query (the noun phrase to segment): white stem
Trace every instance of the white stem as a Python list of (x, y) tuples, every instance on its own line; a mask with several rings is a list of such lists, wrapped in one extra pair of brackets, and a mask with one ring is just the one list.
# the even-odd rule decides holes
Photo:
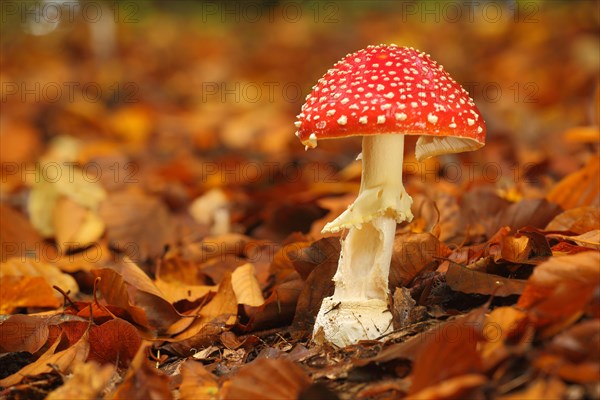
[(399, 134), (389, 134), (385, 135), (373, 135), (363, 136), (362, 149), (362, 172), (360, 192), (353, 204), (337, 218), (324, 226), (323, 233), (336, 232), (353, 227), (358, 227), (378, 216), (387, 215), (395, 219), (398, 223), (412, 220), (413, 215), (410, 209), (412, 200), (403, 187), (402, 176), (404, 141), (404, 136)]
[(343, 239), (337, 273), (334, 276), (335, 288), (334, 295), (324, 299), (315, 323), (313, 339), (318, 342), (330, 342), (340, 346), (345, 346), (364, 339), (375, 339), (391, 331), (391, 314), (388, 309), (388, 281), (396, 224), (398, 222), (412, 219), (410, 208), (412, 200), (407, 194), (402, 184), (402, 170), (404, 137), (400, 135), (363, 136), (363, 168), (360, 192), (355, 202), (337, 219), (326, 225), (324, 230), (333, 232), (343, 229), (349, 229), (347, 236)]

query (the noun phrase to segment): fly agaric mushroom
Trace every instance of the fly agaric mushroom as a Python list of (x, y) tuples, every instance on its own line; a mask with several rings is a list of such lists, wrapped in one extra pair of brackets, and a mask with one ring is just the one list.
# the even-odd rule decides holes
[(341, 239), (341, 251), (337, 271), (333, 278), (335, 289), (333, 296), (324, 299), (316, 319), (312, 338), (317, 342), (329, 342), (342, 347), (364, 339), (376, 339), (392, 331), (391, 314), (388, 309), (388, 276), (396, 227), (397, 223), (412, 220), (411, 204), (412, 200), (403, 187), (402, 178), (404, 135), (419, 135), (416, 145), (416, 157), (420, 161), (436, 155), (476, 150), (485, 144), (485, 124), (476, 106), (465, 90), (448, 75), (446, 71), (426, 54), (414, 49), (392, 45), (371, 46), (343, 58), (319, 80), (307, 97), (296, 122), (297, 135), (307, 149), (316, 147), (318, 140), (362, 135), (362, 171), (360, 191), (356, 200), (338, 218), (324, 226), (323, 233), (333, 233), (348, 229), (347, 235)]

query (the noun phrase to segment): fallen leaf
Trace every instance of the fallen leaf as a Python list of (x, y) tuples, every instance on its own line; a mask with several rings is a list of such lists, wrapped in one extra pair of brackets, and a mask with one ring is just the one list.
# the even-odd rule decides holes
[(193, 302), (208, 294), (209, 292), (217, 290), (217, 286), (211, 285), (189, 285), (179, 282), (168, 282), (158, 278), (153, 282), (160, 291), (165, 299), (172, 303), (175, 303), (182, 300), (186, 300), (190, 302)]
[(261, 305), (265, 302), (259, 285), (255, 275), (255, 267), (250, 263), (248, 263), (236, 268), (231, 275), (231, 282), (238, 304), (243, 304), (254, 307), (257, 307)]
[(100, 278), (98, 288), (109, 305), (116, 306), (128, 311), (135, 322), (148, 329), (155, 330), (158, 335), (166, 332), (171, 325), (181, 318), (170, 302), (165, 299), (160, 291), (143, 271), (132, 261), (126, 259), (110, 267), (91, 271), (95, 276)]
[(397, 235), (395, 238), (390, 268), (390, 287), (394, 287), (407, 286), (412, 280), (416, 276), (423, 270), (434, 270), (437, 266), (437, 259), (448, 256), (450, 252), (443, 243), (430, 233), (409, 233)]
[(48, 326), (50, 322), (49, 318), (43, 317), (36, 317), (22, 314), (10, 315), (7, 319), (0, 322), (0, 351), (5, 352), (17, 352), (26, 351), (30, 353), (35, 353), (45, 344), (48, 339), (49, 334), (49, 330)]
[(446, 276), (446, 281), (452, 290), (465, 293), (474, 294), (492, 295), (501, 297), (514, 295), (522, 293), (526, 285), (526, 281), (522, 280), (506, 278), (500, 276), (472, 270), (455, 263), (450, 263)]
[(294, 318), (292, 325), (294, 328), (303, 331), (311, 331), (317, 314), (324, 298), (332, 295), (334, 290), (334, 284), (332, 279), (337, 269), (340, 249), (340, 243), (338, 238), (325, 238), (316, 242), (305, 251), (306, 263), (300, 263), (304, 266), (300, 269), (300, 274), (310, 271), (302, 289), (299, 295)]
[(56, 286), (73, 295), (77, 294), (79, 290), (77, 283), (71, 276), (62, 272), (53, 265), (27, 258), (23, 259), (17, 258), (12, 258), (7, 261), (0, 263), (0, 277), (3, 289), (0, 295), (2, 297), (1, 312), (10, 313), (21, 307), (45, 307), (56, 308), (62, 304), (63, 296), (51, 287)]
[(569, 175), (562, 180), (547, 194), (546, 198), (550, 201), (559, 205), (565, 210), (586, 206), (598, 206), (600, 203), (600, 183), (598, 179), (600, 175), (600, 156), (593, 156), (588, 162), (584, 168)]
[(169, 384), (169, 377), (153, 366), (147, 358), (148, 350), (150, 346), (146, 343), (139, 348), (121, 384), (105, 398), (110, 399), (137, 399), (160, 400), (168, 400), (173, 398)]
[(516, 346), (514, 342), (524, 336), (526, 331), (527, 317), (526, 313), (513, 307), (498, 307), (490, 312), (486, 317), (482, 333), (485, 340), (482, 344), (481, 349), (481, 353), (485, 368), (485, 370), (489, 370), (511, 355), (511, 352), (515, 352)]
[(238, 305), (231, 283), (231, 276), (229, 275), (221, 282), (215, 295), (208, 303), (200, 308), (199, 315), (183, 332), (179, 333), (175, 336), (176, 343), (171, 346), (182, 354), (186, 354), (190, 348), (199, 348), (195, 340), (202, 340), (208, 334), (204, 329), (208, 327), (209, 333), (220, 335), (221, 332), (217, 325), (211, 326), (211, 322), (215, 321), (219, 322), (224, 321), (224, 325), (231, 325), (235, 323), (237, 319)]
[(19, 212), (3, 203), (0, 203), (0, 261), (4, 262), (11, 258), (18, 258), (22, 259), (26, 257), (34, 258), (41, 261), (56, 260), (56, 248), (49, 243), (45, 243), (42, 237), (27, 218)]
[(99, 365), (91, 361), (84, 362), (74, 362), (71, 369), (71, 374), (66, 376), (64, 385), (50, 393), (46, 398), (48, 400), (84, 399), (95, 399), (100, 397), (105, 388), (109, 383), (115, 371), (114, 367), (110, 365)]
[(593, 251), (588, 251), (573, 255), (553, 257), (535, 268), (516, 306), (529, 310), (530, 317), (535, 320), (538, 325), (543, 325), (555, 321), (567, 320), (582, 311), (600, 285), (600, 253)]
[(431, 330), (421, 334), (421, 340), (425, 341), (416, 356), (412, 373), (412, 384), (409, 394), (415, 396), (423, 390), (441, 384), (445, 381), (465, 375), (478, 374), (483, 372), (482, 360), (478, 351), (479, 344), (483, 339), (481, 330), (484, 319), (484, 310), (480, 308), (473, 311), (465, 316), (446, 322)]
[(219, 390), (219, 386), (216, 378), (199, 362), (187, 359), (181, 366), (181, 375), (182, 381), (179, 390), (180, 400), (214, 400), (218, 398)]
[(555, 216), (559, 214), (562, 210), (559, 206), (544, 199), (525, 199), (511, 205), (499, 212), (488, 226), (487, 234), (490, 236), (501, 228), (507, 226), (514, 232), (525, 227), (544, 228)]
[[(28, 201), (28, 209), (33, 226), (45, 237), (49, 237), (55, 235), (55, 228), (53, 218), (55, 208), (58, 201), (63, 196), (68, 198), (82, 207), (94, 213), (98, 211), (99, 204), (106, 198), (106, 193), (99, 183), (89, 179), (81, 169), (69, 163), (48, 162), (47, 164), (41, 164), (33, 182)], [(56, 169), (56, 177), (49, 176), (49, 172), (43, 173), (51, 168)]]
[(297, 398), (300, 392), (311, 384), (311, 381), (307, 374), (298, 366), (292, 362), (284, 359), (268, 359), (262, 358), (244, 366), (232, 376), (230, 381), (225, 384), (223, 388), (224, 394), (222, 399), (227, 400), (240, 399), (273, 400), (288, 399)]
[(155, 197), (146, 194), (140, 191), (131, 189), (110, 194), (100, 207), (99, 214), (106, 225), (106, 233), (111, 246), (118, 249), (126, 254), (135, 261), (142, 261), (160, 256), (163, 251), (164, 246), (172, 242), (173, 238), (173, 228), (168, 210), (162, 201)]
[(64, 373), (68, 372), (74, 363), (84, 362), (88, 355), (89, 349), (88, 335), (84, 334), (75, 344), (63, 351), (55, 352), (61, 340), (57, 340), (39, 359), (23, 368), (16, 373), (0, 380), (0, 385), (5, 387), (14, 385), (20, 382), (26, 376), (39, 374), (52, 371), (56, 368)]
[(431, 386), (405, 397), (406, 399), (417, 400), (423, 399), (436, 400), (468, 398), (477, 398), (478, 396), (472, 393), (475, 389), (483, 387), (488, 381), (486, 375), (476, 374), (466, 374), (450, 378), (434, 386)]
[(65, 196), (61, 196), (57, 200), (53, 210), (52, 221), (55, 236), (57, 243), (63, 251), (87, 247), (98, 240), (104, 232), (105, 227), (104, 222), (100, 219), (96, 213), (80, 205), (76, 202)]
[(55, 292), (43, 277), (37, 276), (32, 277), (28, 276), (2, 276), (0, 279), (0, 284), (2, 288), (0, 295), (0, 313), (5, 314), (9, 314), (20, 308), (27, 307), (52, 308), (57, 308), (63, 303), (55, 297)]
[(503, 396), (499, 396), (498, 399), (503, 400), (528, 400), (551, 399), (563, 399), (567, 390), (567, 386), (560, 380), (552, 377), (547, 378), (537, 378), (525, 388)]
[(552, 231), (569, 231), (578, 234), (582, 234), (592, 230), (600, 228), (600, 207), (596, 206), (585, 206), (567, 210), (557, 216), (546, 226), (545, 230)]
[(571, 236), (556, 234), (548, 234), (547, 237), (551, 238), (555, 238), (563, 240), (568, 240), (574, 242), (579, 245), (585, 247), (593, 249), (600, 250), (600, 229), (595, 229), (579, 235), (575, 236)]
[(194, 200), (189, 207), (189, 212), (196, 221), (202, 224), (210, 226), (210, 231), (211, 235), (219, 235), (228, 233), (230, 230), (230, 224), (229, 201), (226, 195), (221, 189), (216, 188), (210, 190)]
[(266, 329), (278, 326), (289, 324), (294, 317), (295, 312), (300, 294), (304, 286), (304, 282), (300, 278), (296, 272), (292, 274), (288, 275), (286, 279), (276, 285), (273, 289), (269, 297), (259, 307), (244, 307), (245, 311), (248, 316), (249, 320), (244, 330), (247, 332), (262, 329)]
[(101, 365), (108, 364), (124, 369), (129, 366), (141, 344), (142, 340), (138, 330), (132, 325), (123, 319), (115, 318), (100, 325), (91, 327), (89, 334), (90, 351), (87, 360), (95, 361)]

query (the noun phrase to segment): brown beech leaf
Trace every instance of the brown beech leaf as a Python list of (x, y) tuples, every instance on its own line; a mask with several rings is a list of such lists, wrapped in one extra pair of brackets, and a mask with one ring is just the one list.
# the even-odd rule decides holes
[(425, 342), (416, 355), (413, 368), (410, 394), (415, 396), (424, 389), (438, 385), (450, 379), (464, 375), (477, 374), (483, 372), (482, 360), (478, 352), (479, 343), (483, 341), (481, 328), (484, 321), (484, 308), (479, 308), (464, 316), (444, 323), (430, 330), (419, 334)]
[(51, 286), (56, 286), (74, 295), (80, 291), (74, 278), (62, 272), (54, 265), (27, 258), (12, 258), (7, 261), (0, 263), (0, 280), (2, 287), (0, 294), (0, 313), (10, 313), (21, 307), (40, 307), (57, 308), (62, 304), (63, 296)]
[(481, 397), (471, 393), (476, 389), (480, 388), (487, 383), (487, 376), (480, 374), (466, 374), (447, 379), (436, 385), (428, 387), (420, 391), (407, 396), (406, 399), (415, 400), (427, 399), (430, 400), (436, 400), (468, 398), (476, 398)]
[(537, 266), (528, 280), (525, 288), (518, 302), (518, 306), (529, 310), (531, 317), (541, 325), (550, 322), (568, 319), (581, 312), (591, 299), (600, 285), (600, 253), (595, 251), (588, 251), (572, 255), (553, 257)]
[(99, 365), (92, 361), (84, 362), (74, 362), (72, 368), (72, 373), (67, 376), (63, 385), (49, 394), (45, 399), (49, 400), (82, 399), (95, 399), (100, 397), (104, 389), (109, 383), (115, 372), (114, 366), (110, 365)]
[(552, 231), (568, 231), (577, 234), (582, 234), (594, 230), (600, 229), (600, 207), (596, 206), (585, 206), (567, 210), (557, 216), (546, 226), (545, 230)]
[(181, 365), (181, 375), (182, 381), (179, 390), (180, 400), (212, 400), (216, 398), (219, 388), (217, 378), (213, 375), (199, 362), (188, 359)]
[(61, 196), (57, 200), (52, 213), (52, 221), (56, 241), (61, 248), (66, 250), (86, 247), (97, 241), (103, 234), (105, 227), (104, 222), (98, 217), (96, 213), (78, 203), (72, 199), (66, 196)]
[(142, 261), (160, 256), (165, 245), (171, 243), (173, 239), (173, 228), (169, 213), (165, 205), (157, 198), (135, 190), (130, 190), (110, 194), (100, 207), (99, 213), (106, 225), (106, 232), (110, 245), (124, 252), (133, 260)]
[(158, 369), (154, 367), (148, 359), (148, 352), (149, 344), (145, 343), (138, 350), (121, 384), (111, 393), (105, 398), (110, 399), (137, 399), (160, 400), (168, 400), (173, 398), (169, 385), (169, 378)]
[(182, 300), (187, 300), (191, 302), (198, 300), (212, 291), (216, 291), (218, 286), (210, 285), (187, 285), (181, 282), (168, 282), (158, 278), (154, 282), (156, 286), (161, 292), (164, 298), (170, 302), (175, 303)]
[(340, 251), (340, 241), (338, 237), (328, 237), (316, 241), (309, 246), (300, 248), (293, 259), (293, 266), (300, 275), (303, 280), (307, 280), (309, 276), (315, 268), (323, 263), (338, 263)]
[(55, 247), (44, 241), (42, 237), (35, 229), (30, 222), (25, 216), (14, 209), (0, 202), (0, 252), (1, 260), (4, 261), (14, 257), (21, 259), (28, 257), (34, 258), (41, 261), (55, 260), (57, 253)]
[(56, 340), (52, 346), (34, 362), (26, 366), (14, 374), (0, 380), (0, 385), (5, 387), (14, 385), (21, 381), (25, 376), (38, 374), (52, 371), (55, 367), (64, 373), (68, 372), (72, 364), (78, 362), (84, 362), (88, 355), (89, 349), (88, 335), (84, 334), (75, 344), (62, 351), (55, 352), (61, 340)]
[(130, 260), (125, 259), (109, 268), (104, 268), (92, 271), (95, 276), (101, 278), (98, 287), (103, 296), (109, 305), (116, 306), (127, 310), (135, 322), (145, 328), (154, 330), (159, 334), (165, 333), (171, 325), (181, 318), (171, 303), (167, 301), (159, 290), (145, 273), (134, 263)]
[(128, 322), (122, 319), (117, 318), (106, 322), (99, 326), (93, 326), (90, 330), (89, 334), (90, 350), (88, 357), (88, 361), (92, 360), (101, 364), (107, 364), (116, 365), (120, 368), (126, 369), (132, 360), (141, 344), (142, 340), (138, 330)]
[(224, 385), (224, 400), (242, 399), (251, 400), (269, 400), (290, 399), (297, 398), (301, 391), (310, 385), (311, 381), (307, 374), (298, 366), (292, 362), (284, 359), (271, 359), (261, 358), (243, 367), (231, 377), (231, 380)]
[(450, 288), (455, 291), (471, 294), (493, 295), (503, 297), (522, 293), (527, 281), (514, 279), (506, 278), (500, 276), (472, 270), (455, 263), (450, 263), (446, 276), (446, 280)]
[[(231, 282), (231, 275), (228, 275), (219, 285), (218, 289), (214, 297), (205, 305), (201, 306), (200, 310), (197, 317), (183, 332), (179, 333), (175, 336), (176, 340), (183, 343), (174, 343), (173, 346), (180, 348), (186, 348), (197, 347), (194, 343), (196, 339), (202, 340), (207, 333), (204, 329), (214, 321), (218, 321), (218, 326), (222, 321), (224, 325), (232, 325), (237, 321), (238, 304)], [(209, 328), (211, 334), (214, 333), (212, 328)], [(171, 328), (171, 331), (178, 326), (176, 325)], [(222, 333), (217, 328), (218, 334)], [(195, 339), (196, 335), (200, 335), (199, 337)], [(181, 322), (185, 322), (184, 318)]]
[(245, 265), (240, 266), (233, 271), (231, 275), (231, 282), (238, 304), (243, 304), (254, 307), (257, 307), (261, 305), (265, 302), (258, 282), (256, 278), (254, 265), (250, 263), (243, 264)]
[[(526, 388), (498, 397), (499, 400), (529, 400), (552, 399), (564, 399), (567, 388), (566, 384), (554, 377), (549, 377), (547, 378), (538, 378), (529, 384)], [(555, 376), (554, 372), (549, 376)]]
[[(527, 316), (525, 312), (512, 307), (498, 307), (492, 311), (487, 315), (482, 333), (485, 339), (481, 346), (481, 354), (486, 370), (491, 369), (510, 355), (506, 345), (507, 340), (515, 341), (526, 332)], [(511, 347), (516, 347), (513, 343)]]
[(0, 295), (0, 313), (5, 314), (9, 314), (22, 307), (58, 308), (63, 303), (54, 296), (55, 291), (51, 288), (43, 277), (37, 276), (32, 277), (28, 276), (4, 276), (0, 278), (0, 284), (2, 288)]
[(548, 234), (547, 237), (551, 238), (555, 238), (563, 240), (568, 240), (574, 242), (579, 245), (585, 247), (593, 249), (600, 250), (600, 229), (595, 229), (579, 235), (574, 236), (570, 236), (557, 234)]
[(562, 180), (547, 194), (546, 198), (550, 201), (559, 205), (566, 210), (578, 207), (589, 206), (598, 206), (600, 203), (600, 182), (597, 177), (600, 176), (600, 156), (595, 156), (590, 159), (585, 167), (569, 175)]
[(249, 318), (249, 321), (244, 331), (249, 331), (269, 328), (288, 324), (294, 316), (298, 300), (304, 284), (297, 273), (293, 271), (283, 282), (279, 283), (273, 288), (270, 296), (259, 307), (245, 307), (245, 311)]
[(17, 352), (26, 351), (30, 353), (35, 353), (45, 345), (49, 337), (49, 328), (70, 321), (75, 321), (88, 322), (74, 315), (69, 315), (33, 316), (21, 314), (16, 314), (1, 319), (0, 326), (0, 352)]
[(512, 204), (497, 214), (495, 218), (488, 228), (487, 233), (490, 236), (502, 227), (508, 226), (511, 230), (516, 231), (521, 228), (526, 227), (544, 228), (552, 219), (562, 211), (560, 207), (553, 203), (548, 202), (546, 199), (526, 199), (516, 203)]
[(436, 265), (436, 259), (448, 256), (450, 253), (449, 249), (434, 236), (430, 233), (408, 233), (397, 235), (395, 239), (390, 269), (390, 287), (394, 287), (407, 286), (413, 278), (426, 268), (435, 269)]
[(298, 268), (301, 275), (308, 272), (307, 278), (299, 295), (294, 318), (292, 326), (301, 331), (306, 331), (311, 329), (322, 302), (323, 298), (333, 295), (334, 285), (332, 279), (337, 269), (340, 249), (340, 242), (338, 238), (332, 237), (322, 239), (314, 243), (305, 253), (305, 257), (300, 264), (302, 267)]
[(582, 383), (592, 383), (600, 380), (600, 348), (598, 344), (600, 340), (600, 320), (596, 319), (591, 319), (577, 324), (555, 336), (543, 351), (540, 357), (535, 361), (535, 365), (544, 371), (549, 373), (551, 371), (567, 381)]

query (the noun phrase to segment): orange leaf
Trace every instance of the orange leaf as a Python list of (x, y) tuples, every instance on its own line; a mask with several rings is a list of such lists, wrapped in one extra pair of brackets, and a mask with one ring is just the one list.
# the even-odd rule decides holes
[(57, 340), (39, 359), (23, 368), (16, 373), (0, 380), (0, 386), (6, 387), (19, 383), (26, 375), (34, 375), (51, 371), (56, 367), (64, 373), (67, 373), (69, 369), (74, 362), (82, 362), (88, 357), (89, 348), (88, 335), (84, 334), (74, 345), (62, 351), (55, 353), (57, 347), (61, 340)]
[(567, 176), (554, 187), (546, 197), (550, 201), (560, 205), (564, 210), (585, 206), (600, 205), (600, 182), (598, 178), (600, 175), (600, 156), (593, 156), (584, 168)]
[(528, 309), (532, 317), (541, 325), (555, 321), (566, 320), (581, 312), (592, 298), (595, 290), (600, 286), (600, 253), (593, 251), (589, 251), (573, 255), (553, 257), (536, 267), (527, 284), (516, 306)]
[(501, 296), (508, 296), (522, 293), (526, 285), (526, 281), (522, 280), (506, 278), (500, 276), (472, 270), (455, 263), (451, 263), (446, 274), (446, 281), (452, 290), (465, 293)]
[(101, 278), (98, 287), (100, 291), (109, 305), (120, 307), (128, 311), (135, 322), (146, 328), (155, 330), (160, 334), (166, 332), (171, 325), (179, 320), (180, 316), (170, 302), (163, 298), (162, 294), (145, 273), (134, 263), (129, 260), (125, 260), (115, 265), (111, 268), (105, 268), (92, 271), (95, 276)]
[(147, 358), (149, 344), (145, 344), (139, 348), (122, 383), (110, 395), (105, 398), (110, 399), (137, 399), (160, 400), (167, 400), (172, 399), (172, 394), (169, 385), (169, 378), (158, 369), (153, 366)]
[(224, 396), (224, 400), (242, 399), (250, 399), (273, 400), (298, 398), (301, 391), (309, 386), (311, 381), (305, 372), (298, 366), (292, 362), (284, 359), (271, 359), (261, 358), (241, 368), (231, 379), (227, 384)]

